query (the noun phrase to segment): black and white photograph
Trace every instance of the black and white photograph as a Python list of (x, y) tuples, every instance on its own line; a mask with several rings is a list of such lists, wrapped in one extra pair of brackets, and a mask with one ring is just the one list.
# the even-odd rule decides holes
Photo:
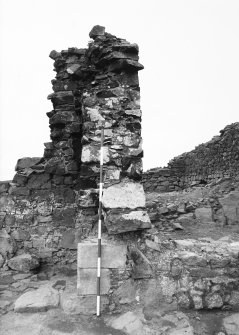
[(90, 0), (0, 0), (0, 335), (239, 335), (239, 0)]

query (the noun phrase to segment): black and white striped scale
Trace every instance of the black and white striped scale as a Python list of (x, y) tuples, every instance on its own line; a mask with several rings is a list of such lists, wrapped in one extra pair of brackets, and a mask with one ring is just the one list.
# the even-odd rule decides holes
[(99, 201), (98, 218), (99, 216), (98, 225), (98, 252), (97, 271), (97, 316), (100, 316), (100, 288), (101, 268), (101, 238), (102, 218), (102, 205), (103, 185), (103, 168), (104, 148), (104, 123), (102, 123), (101, 126), (101, 136), (100, 157), (100, 173), (99, 194)]

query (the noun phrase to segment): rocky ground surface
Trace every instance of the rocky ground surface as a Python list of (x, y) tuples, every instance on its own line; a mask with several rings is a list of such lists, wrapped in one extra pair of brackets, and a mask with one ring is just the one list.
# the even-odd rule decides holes
[[(177, 304), (164, 302), (142, 303), (135, 298), (134, 302), (127, 303), (127, 299), (121, 299), (120, 308), (113, 308), (99, 318), (94, 315), (78, 315), (79, 308), (76, 296), (76, 275), (70, 276), (56, 274), (52, 271), (35, 273), (31, 269), (32, 260), (23, 257), (11, 263), (11, 266), (5, 275), (1, 276), (0, 287), (0, 335), (24, 335), (60, 335), (69, 334), (94, 335), (98, 334), (107, 335), (127, 334), (134, 335), (239, 335), (239, 311), (235, 308), (226, 309), (226, 305), (221, 308), (203, 309), (180, 309)], [(151, 193), (147, 194), (147, 204), (153, 224), (151, 229), (137, 235), (138, 245), (142, 245), (144, 253), (148, 256), (152, 255), (158, 258), (168, 256), (162, 247), (173, 244), (173, 253), (187, 254), (196, 253), (199, 258), (202, 246), (209, 256), (215, 252), (223, 254), (219, 260), (224, 261), (225, 251), (238, 255), (239, 237), (239, 228), (237, 224), (232, 225), (223, 223), (223, 213), (227, 213), (228, 217), (237, 216), (234, 204), (226, 203), (218, 207), (213, 192), (221, 193), (221, 197), (226, 197), (228, 193), (234, 192), (234, 200), (238, 198), (234, 190), (220, 185), (220, 189), (195, 188), (188, 191), (167, 193), (163, 194)], [(236, 293), (233, 298), (238, 306), (238, 297)], [(29, 268), (27, 273), (21, 272), (25, 267)], [(126, 291), (125, 295), (130, 296), (132, 292)], [(224, 208), (224, 212), (219, 209)]]
[(164, 312), (164, 309), (154, 309), (150, 308), (142, 309), (138, 308), (118, 314), (105, 315), (99, 318), (81, 315), (70, 315), (58, 308), (54, 308), (44, 312), (17, 313), (13, 311), (1, 315), (0, 324), (0, 331), (1, 335), (65, 335), (69, 334), (94, 335), (118, 335), (122, 334), (137, 335), (230, 335), (239, 335), (239, 313), (223, 312), (189, 312), (185, 313), (181, 311)]
[[(1, 282), (0, 291), (1, 296), (0, 303), (1, 312), (0, 319), (0, 334), (3, 335), (63, 335), (69, 334), (94, 335), (98, 334), (107, 335), (118, 335), (122, 334), (139, 335), (239, 335), (239, 313), (236, 311), (218, 310), (206, 311), (179, 310), (175, 305), (164, 303), (156, 304), (149, 304), (143, 307), (136, 300), (135, 304), (127, 305), (122, 304), (120, 309), (110, 311), (99, 318), (95, 316), (83, 315), (76, 314), (78, 309), (76, 298), (76, 275), (72, 276), (54, 275), (49, 279), (45, 273), (40, 273), (33, 275), (29, 273), (20, 273), (15, 275), (16, 282), (9, 281), (9, 277), (5, 279), (5, 283)], [(177, 234), (182, 234), (180, 230)]]

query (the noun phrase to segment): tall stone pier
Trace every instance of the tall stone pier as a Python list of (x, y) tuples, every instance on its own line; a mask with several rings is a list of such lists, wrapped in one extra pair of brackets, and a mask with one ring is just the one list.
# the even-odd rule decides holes
[(48, 112), (51, 142), (45, 143), (44, 157), (25, 157), (18, 160), (14, 180), (0, 183), (0, 268), (5, 266), (11, 258), (22, 254), (33, 255), (40, 259), (41, 264), (51, 264), (62, 269), (64, 265), (76, 270), (77, 243), (82, 241), (90, 235), (96, 235), (98, 216), (100, 130), (101, 125), (104, 124), (105, 141), (104, 146), (104, 190), (103, 194), (104, 232), (114, 234), (138, 230), (150, 227), (150, 221), (145, 208), (145, 196), (141, 182), (142, 168), (142, 155), (140, 92), (137, 72), (144, 68), (138, 61), (138, 46), (105, 32), (104, 27), (95, 26), (90, 33), (91, 41), (86, 49), (70, 48), (61, 52), (53, 51), (49, 55), (54, 61), (55, 79), (52, 80), (53, 92), (48, 98), (52, 101), (53, 110)]
[(91, 206), (84, 205), (80, 202), (83, 208), (79, 215), (77, 224), (81, 227), (81, 221), (87, 222), (89, 215), (97, 201), (96, 190), (99, 179), (100, 127), (104, 124), (104, 182), (103, 203), (105, 224), (109, 233), (114, 234), (146, 228), (150, 228), (150, 221), (145, 208), (145, 198), (143, 187), (140, 182), (142, 173), (142, 149), (141, 126), (140, 92), (138, 80), (138, 73), (143, 67), (138, 61), (138, 46), (130, 43), (105, 32), (105, 27), (95, 26), (90, 33), (92, 40), (87, 49), (70, 48), (60, 53), (52, 51), (50, 55), (55, 61), (56, 78), (53, 82), (54, 93), (49, 96), (53, 103), (54, 110), (49, 113), (52, 143), (46, 146), (54, 149), (46, 149), (46, 157), (50, 158), (46, 164), (46, 169), (51, 173), (57, 175), (71, 175), (81, 191), (84, 204), (87, 198), (91, 199)]

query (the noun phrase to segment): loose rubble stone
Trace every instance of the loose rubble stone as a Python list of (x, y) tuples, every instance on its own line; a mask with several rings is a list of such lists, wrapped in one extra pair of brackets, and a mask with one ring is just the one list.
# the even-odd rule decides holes
[(90, 38), (96, 38), (97, 36), (101, 36), (105, 34), (105, 27), (98, 25), (97, 25), (93, 27), (89, 34)]
[(1, 229), (3, 230), (0, 230), (0, 253), (2, 256), (3, 257), (8, 258), (6, 257), (11, 257), (14, 252), (15, 252), (16, 248), (15, 242), (14, 241), (11, 237), (7, 232), (5, 229)]
[(205, 300), (208, 308), (211, 309), (215, 308), (219, 308), (223, 306), (223, 301), (220, 295), (215, 293), (216, 294), (210, 294), (206, 296)]
[(28, 272), (38, 267), (39, 265), (39, 260), (35, 257), (33, 255), (27, 254), (23, 254), (12, 258), (8, 261), (8, 265), (11, 269), (22, 272)]
[(238, 335), (239, 333), (239, 313), (235, 313), (223, 319), (223, 325), (225, 329), (227, 334), (230, 335)]
[(124, 331), (126, 334), (135, 335), (144, 335), (145, 333), (143, 324), (139, 317), (134, 313), (132, 312), (127, 312), (112, 320), (109, 320), (108, 323), (109, 326), (115, 329)]
[(120, 304), (129, 304), (135, 301), (136, 297), (136, 286), (133, 280), (130, 279), (126, 281), (116, 290), (115, 294), (118, 299)]
[(53, 308), (57, 308), (59, 304), (59, 294), (57, 290), (53, 289), (50, 285), (45, 285), (47, 286), (43, 286), (38, 289), (34, 291), (29, 291), (20, 296), (16, 301), (14, 307), (14, 311), (19, 313), (30, 312), (30, 313), (41, 312), (46, 311)]

